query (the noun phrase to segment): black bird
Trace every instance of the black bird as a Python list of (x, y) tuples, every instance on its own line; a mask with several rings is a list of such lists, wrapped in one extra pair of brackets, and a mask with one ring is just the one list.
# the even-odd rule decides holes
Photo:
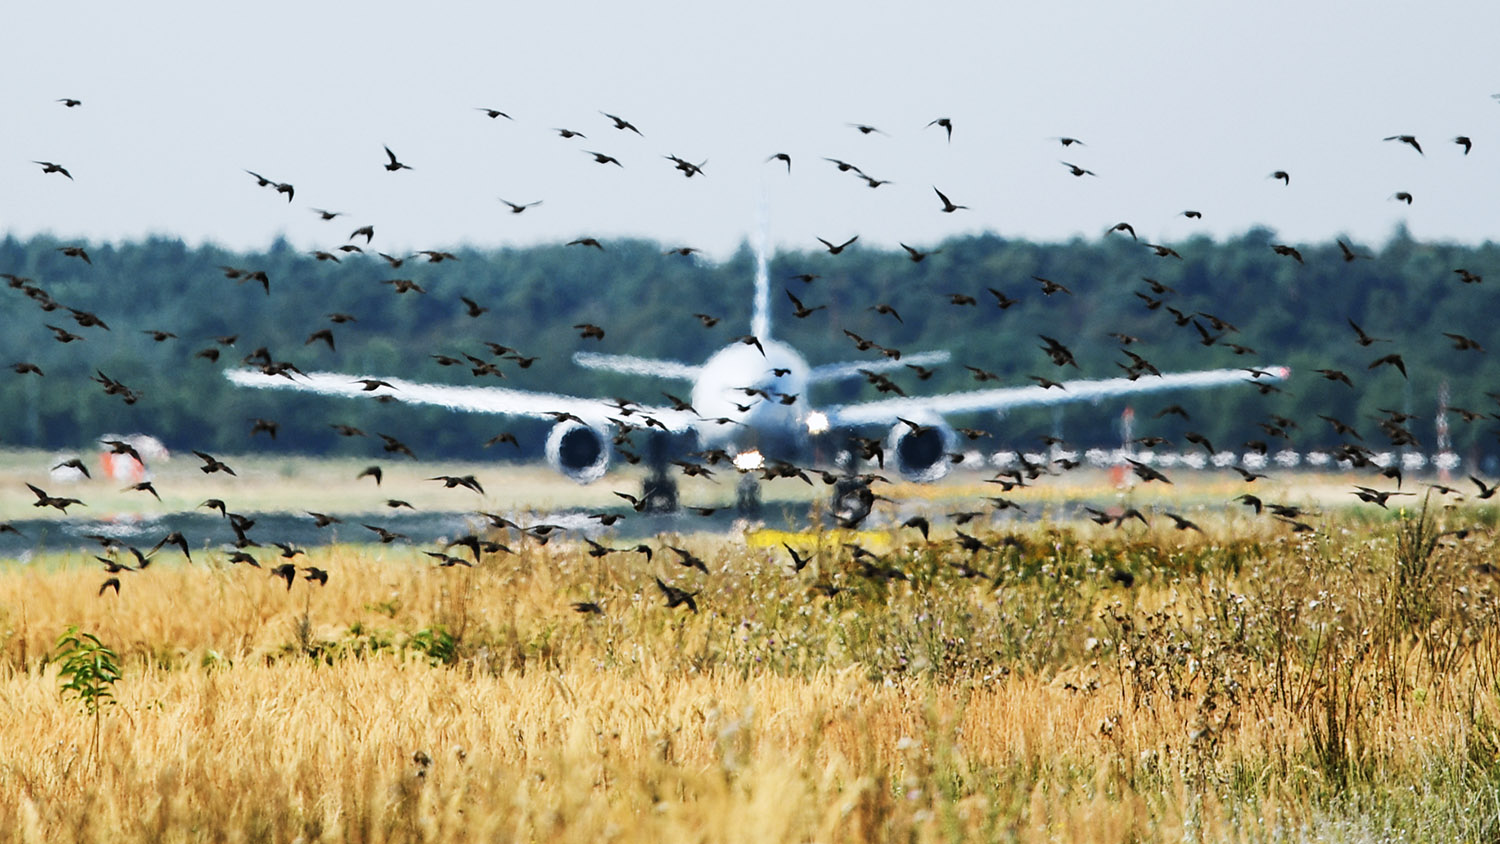
[(1074, 177), (1080, 177), (1087, 175), (1096, 176), (1097, 174), (1092, 171), (1071, 163), (1064, 161), (1059, 162), (1068, 169)]
[(666, 598), (668, 608), (674, 608), (680, 605), (684, 605), (695, 614), (698, 610), (695, 599), (696, 593), (691, 593), (676, 587), (667, 584), (657, 577), (655, 582)]
[(843, 243), (836, 245), (820, 237), (815, 238), (826, 246), (828, 254), (837, 255), (858, 240), (858, 234)]
[(955, 204), (942, 192), (934, 186), (933, 188), (938, 197), (943, 204), (941, 211), (945, 213), (951, 213), (957, 210), (964, 209), (968, 209), (968, 206)]
[(585, 150), (584, 152), (592, 157), (596, 163), (603, 164), (613, 164), (623, 169), (623, 165), (614, 157), (604, 153), (593, 151), (589, 151)]
[(1382, 365), (1389, 365), (1394, 367), (1399, 370), (1405, 379), (1407, 374), (1403, 359), (1400, 355), (1394, 353), (1379, 358), (1369, 364), (1367, 368), (1372, 369)]
[(799, 553), (787, 543), (783, 542), (783, 546), (787, 551), (791, 557), (794, 571), (799, 572), (803, 570), (811, 560), (815, 554), (804, 557), (798, 554)]
[(928, 257), (941, 251), (942, 250), (934, 250), (930, 252), (923, 252), (903, 243), (898, 244), (907, 252), (910, 259), (913, 263), (920, 263)]
[(639, 129), (628, 121), (618, 116), (600, 111), (599, 112), (614, 122), (614, 128), (621, 130), (626, 130), (634, 132), (638, 135), (643, 136)]
[(794, 317), (801, 319), (805, 318), (819, 310), (826, 308), (826, 304), (810, 308), (806, 307), (790, 290), (786, 290), (786, 295), (793, 304), (795, 309), (793, 313)]
[(792, 164), (791, 155), (784, 153), (776, 153), (766, 159), (767, 163), (774, 160), (779, 160), (785, 163), (788, 173), (790, 173)]
[(388, 544), (393, 542), (398, 539), (404, 539), (409, 538), (404, 534), (394, 532), (380, 526), (364, 524), (362, 526), (378, 535), (382, 544)]
[(388, 172), (395, 172), (404, 169), (413, 169), (410, 166), (400, 162), (387, 145), (384, 149), (389, 161), (383, 166)]
[(947, 135), (947, 139), (951, 144), (951, 138), (953, 129), (953, 125), (951, 119), (946, 117), (941, 117), (932, 121), (927, 124), (928, 128), (935, 125), (944, 129)]
[(1466, 136), (1461, 135), (1453, 138), (1453, 143), (1462, 146), (1464, 150), (1464, 154), (1468, 155), (1472, 147), (1472, 142), (1470, 138)]
[(1424, 154), (1416, 138), (1411, 135), (1395, 135), (1383, 138), (1384, 141), (1398, 141), (1406, 144), (1410, 146), (1420, 154)]
[(80, 499), (52, 496), (33, 484), (26, 483), (27, 487), (36, 495), (38, 500), (33, 503), (33, 507), (52, 507), (66, 513), (69, 506), (75, 505), (86, 506)]
[(910, 518), (903, 522), (901, 526), (912, 528), (919, 530), (925, 540), (929, 538), (930, 527), (930, 523), (925, 517), (918, 515)]
[(1355, 253), (1352, 248), (1341, 239), (1338, 239), (1336, 242), (1341, 252), (1342, 257), (1345, 262), (1352, 262), (1361, 257), (1370, 257)]
[(356, 476), (356, 481), (367, 476), (373, 477), (378, 487), (381, 483), (383, 478), (383, 472), (380, 466), (376, 465), (372, 465), (367, 467)]
[(223, 472), (232, 476), (237, 476), (231, 467), (209, 454), (194, 449), (193, 453), (204, 461), (204, 465), (200, 467), (200, 471), (206, 474), (211, 474), (217, 472)]
[(1202, 529), (1192, 521), (1171, 512), (1163, 511), (1163, 514), (1173, 521), (1177, 529), (1181, 531), (1190, 530), (1194, 530), (1202, 534)]
[(1386, 338), (1376, 338), (1369, 335), (1356, 323), (1352, 319), (1346, 318), (1346, 320), (1352, 329), (1356, 332), (1357, 338), (1357, 343), (1361, 346), (1368, 346), (1378, 342), (1391, 342)]
[(279, 565), (269, 571), (272, 576), (281, 578), (285, 580), (287, 590), (290, 591), (296, 578), (297, 568), (293, 563), (288, 562)]
[[(52, 471), (65, 467), (75, 469), (80, 472), (86, 477), (91, 477), (87, 468), (80, 458), (71, 458), (53, 466)], [(0, 532), (5, 532), (1, 528)]]
[[(665, 546), (678, 555), (680, 564), (685, 567), (698, 570), (705, 574), (709, 573), (705, 562), (700, 558), (688, 550), (669, 545)], [(649, 546), (639, 546), (647, 549), (649, 552)]]
[(35, 161), (33, 162), (42, 166), (44, 174), (53, 173), (58, 173), (72, 180), (73, 178), (67, 169), (62, 166), (55, 163), (43, 161)]
[(1283, 170), (1277, 170), (1270, 174), (1267, 178), (1275, 179), (1279, 179), (1283, 181), (1285, 186), (1289, 186), (1290, 177), (1288, 172)]

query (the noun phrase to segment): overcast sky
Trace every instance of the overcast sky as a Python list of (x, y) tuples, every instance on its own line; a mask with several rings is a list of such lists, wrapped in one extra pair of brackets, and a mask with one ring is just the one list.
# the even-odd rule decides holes
[[(0, 85), (0, 232), (112, 240), (158, 234), (256, 249), (282, 234), (301, 248), (336, 247), (358, 225), (373, 224), (384, 251), (640, 236), (723, 255), (756, 234), (762, 198), (779, 248), (819, 249), (815, 236), (895, 247), (981, 231), (1050, 241), (1099, 235), (1116, 221), (1131, 221), (1144, 239), (1170, 242), (1203, 232), (1222, 239), (1263, 223), (1292, 243), (1347, 234), (1366, 244), (1380, 243), (1403, 221), (1417, 238), (1479, 242), (1492, 238), (1500, 213), (1500, 82), (1494, 51), (1500, 3), (1386, 2), (779, 2), (749, 4), (678, 2), (418, 4), (402, 3), (17, 3), (6, 9), (6, 81)], [(255, 185), (246, 168), (295, 185), (295, 201)], [(840, 158), (889, 183), (874, 189), (822, 159)], [(685, 180), (664, 157), (706, 161), (704, 176)], [(614, 129), (601, 110), (632, 120), (643, 136)], [(934, 185), (970, 210), (942, 214)], [(384, 144), (414, 169), (385, 172)], [(594, 164), (583, 149), (615, 155), (624, 167)], [(76, 178), (44, 173), (32, 160), (58, 162)], [(498, 198), (544, 204), (515, 216)], [(1383, 136), (1415, 134), (1426, 155)], [(311, 207), (347, 212), (332, 223), (318, 220)], [(490, 120), (476, 107), (500, 108), (515, 118)], [(1075, 179), (1062, 159), (1098, 173)], [(927, 123), (951, 117), (953, 138)], [(1088, 145), (1063, 149), (1058, 136), (1080, 137)], [(1267, 177), (1274, 169), (1291, 173), (1289, 187)], [(862, 135), (848, 124), (873, 124), (883, 133)], [(588, 139), (561, 139), (557, 127), (583, 132)], [(792, 172), (766, 156), (790, 153)], [(1413, 193), (1411, 206), (1390, 199), (1399, 190)], [(1451, 139), (1472, 136), (1469, 157)]]

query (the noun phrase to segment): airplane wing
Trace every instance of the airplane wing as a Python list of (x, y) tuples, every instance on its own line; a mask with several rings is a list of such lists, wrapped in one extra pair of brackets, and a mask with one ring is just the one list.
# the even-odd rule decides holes
[(573, 357), (574, 363), (586, 368), (644, 376), (690, 380), (696, 379), (702, 367), (671, 360), (646, 358), (636, 356), (607, 354), (588, 352), (576, 352)]
[[(606, 427), (609, 418), (623, 415), (620, 407), (607, 400), (489, 387), (424, 384), (393, 378), (379, 379), (391, 385), (367, 392), (361, 380), (369, 376), (316, 372), (289, 377), (269, 375), (255, 370), (238, 369), (225, 371), (226, 378), (240, 386), (308, 391), (324, 395), (367, 398), (389, 396), (405, 403), (435, 405), (453, 410), (545, 418), (551, 418), (552, 413), (571, 413), (593, 426)], [(651, 416), (673, 431), (691, 430), (696, 415), (666, 407), (638, 407), (632, 405), (633, 414)]]
[(831, 425), (894, 424), (898, 417), (910, 418), (924, 412), (942, 415), (957, 413), (1006, 410), (1026, 406), (1042, 406), (1081, 401), (1094, 401), (1121, 396), (1180, 389), (1196, 389), (1234, 384), (1284, 380), (1291, 373), (1287, 367), (1263, 367), (1265, 374), (1254, 380), (1246, 369), (1229, 369), (1147, 376), (1138, 379), (1120, 378), (1066, 382), (1062, 387), (1027, 386), (945, 394), (936, 396), (895, 398), (823, 409)]
[(813, 368), (809, 371), (808, 378), (809, 383), (814, 383), (860, 377), (866, 372), (881, 373), (897, 371), (909, 365), (926, 365), (946, 363), (950, 358), (950, 353), (946, 351), (933, 351), (908, 355), (898, 360), (854, 361), (821, 365)]

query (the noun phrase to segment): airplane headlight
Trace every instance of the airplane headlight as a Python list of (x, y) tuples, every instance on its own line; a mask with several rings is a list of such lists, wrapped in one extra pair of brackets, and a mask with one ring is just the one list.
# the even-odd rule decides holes
[(750, 450), (736, 454), (732, 461), (734, 465), (740, 472), (747, 472), (757, 470), (763, 467), (764, 463), (763, 455), (757, 450)]
[(813, 411), (808, 414), (806, 418), (806, 426), (809, 433), (813, 435), (821, 434), (829, 430), (829, 421), (827, 415), (819, 411)]

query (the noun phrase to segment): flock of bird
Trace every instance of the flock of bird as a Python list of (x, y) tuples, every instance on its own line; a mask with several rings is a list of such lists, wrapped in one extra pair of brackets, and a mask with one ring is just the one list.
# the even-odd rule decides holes
[[(226, 563), (267, 569), (291, 590), (299, 579), (326, 586), (328, 572), (296, 561), (305, 551), (286, 542), (261, 543), (250, 535), (257, 519), (234, 511), (223, 499), (208, 499), (201, 506), (218, 512), (231, 528), (236, 540), (221, 552)], [(467, 534), (425, 553), (441, 567), (472, 567), (488, 555), (509, 553), (518, 541), (545, 543), (568, 531), (555, 524), (522, 524), (502, 514), (481, 512), (491, 531)], [(1203, 346), (1220, 346), (1239, 356), (1256, 355), (1255, 349), (1236, 340), (1239, 329), (1223, 316), (1175, 307), (1173, 287), (1147, 277), (1134, 293), (1146, 310), (1170, 317), (1169, 323)], [(1000, 545), (960, 529), (972, 521), (1008, 511), (1026, 512), (1020, 504), (1002, 496), (989, 496), (985, 508), (946, 514), (953, 527), (953, 539), (934, 540), (926, 516), (911, 516), (900, 527), (920, 532), (923, 542), (943, 543), (970, 555), (970, 561), (952, 564), (962, 577), (983, 575), (972, 556), (1016, 541), (1002, 538)], [(80, 332), (111, 330), (97, 314), (56, 301), (37, 280), (2, 272), (0, 276), (49, 316), (43, 322), (56, 342), (68, 344), (85, 338)], [(1333, 455), (1341, 462), (1395, 482), (1396, 490), (1357, 485), (1352, 493), (1360, 501), (1384, 508), (1392, 498), (1416, 494), (1403, 488), (1400, 467), (1377, 467), (1361, 433), (1346, 420), (1321, 416), (1344, 440)], [(108, 576), (98, 590), (120, 592), (122, 574), (146, 570), (156, 554), (173, 547), (191, 562), (193, 542), (174, 529), (146, 552), (98, 534), (104, 554), (97, 556)], [(429, 249), (399, 256), (373, 249), (376, 227), (364, 223), (352, 229), (342, 243), (311, 252), (313, 260), (339, 262), (369, 253), (396, 272), (411, 260), (436, 264), (460, 259), (450, 252)], [(786, 545), (788, 567), (799, 573), (819, 554), (829, 554), (851, 574), (881, 580), (905, 579), (900, 567), (855, 543), (806, 554)], [(859, 525), (877, 502), (897, 503), (871, 490), (886, 482), (882, 439), (854, 437), (851, 446), (871, 470), (856, 477), (856, 505), (841, 517), (845, 528)], [(484, 342), (489, 356), (432, 354), (438, 365), (468, 367), (476, 378), (503, 377), (502, 366), (529, 367), (536, 357), (500, 343)], [(658, 548), (644, 543), (620, 549), (580, 535), (589, 555), (638, 554), (651, 563), (656, 553), (668, 552), (682, 568), (706, 575), (708, 565), (694, 553), (658, 538)], [(1078, 465), (1063, 458), (1039, 463), (1022, 456), (1019, 464), (988, 479), (1005, 493)], [(1248, 490), (1235, 499), (1258, 515), (1268, 514), (1297, 532), (1316, 531), (1306, 507), (1268, 501)], [(615, 399), (619, 414), (613, 446), (634, 463), (631, 435), (661, 425), (632, 400)], [(850, 476), (774, 460), (758, 470), (764, 479), (795, 478), (812, 485), (816, 476), (832, 487)], [(1123, 360), (1118, 365), (1131, 379), (1161, 375), (1159, 368), (1133, 348), (1140, 338), (1117, 332)], [(732, 454), (708, 449), (672, 463), (688, 476), (713, 476), (714, 467), (732, 464)], [(271, 375), (295, 378), (302, 370), (262, 346), (239, 361)], [(992, 301), (957, 292), (945, 294), (950, 307), (1008, 309), (1020, 301), (1002, 289), (986, 288)], [(1244, 444), (1264, 456), (1277, 438), (1290, 440), (1297, 421), (1273, 414), (1258, 424), (1268, 436)], [(1409, 414), (1388, 411), (1376, 424), (1394, 447), (1416, 444)], [(801, 272), (787, 279), (802, 282), (802, 295), (785, 290), (794, 318), (805, 319), (826, 308), (803, 303), (819, 275)], [(1061, 339), (1039, 335), (1043, 357), (1061, 372), (1079, 367), (1072, 351)], [(658, 575), (655, 580), (667, 607), (698, 611), (698, 595)], [(1137, 509), (1109, 510), (1085, 508), (1090, 518), (1102, 525), (1151, 524), (1150, 516)], [(334, 310), (305, 340), (336, 349), (334, 329), (356, 322), (354, 316)], [(267, 297), (275, 295), (273, 280), (261, 269), (223, 266), (223, 277), (238, 283), (259, 285)], [(378, 166), (396, 178), (417, 178), (421, 171), (385, 145), (384, 160), (372, 156), (371, 169)], [(815, 166), (831, 166), (875, 189), (890, 183), (841, 158), (825, 157)], [(140, 392), (96, 369), (94, 382), (129, 406), (139, 401)], [(84, 502), (28, 484), (39, 508), (54, 508), (65, 513)], [(245, 168), (254, 185), (295, 202), (295, 185)], [(696, 163), (672, 153), (662, 156), (684, 178), (708, 178), (707, 160)], [(856, 350), (899, 360), (902, 352), (845, 329)], [(600, 111), (605, 120), (595, 134), (624, 133), (647, 137), (630, 119)], [(483, 496), (484, 488), (474, 476), (435, 475), (428, 480)], [(213, 363), (239, 342), (238, 336), (221, 336), (195, 354)], [(1172, 483), (1164, 472), (1131, 458), (1127, 466), (1141, 482)], [(1075, 295), (1064, 282), (1033, 275), (1036, 292), (1044, 297)], [(236, 475), (231, 465), (207, 452), (195, 451), (204, 474)], [(415, 450), (394, 437), (376, 432), (382, 453), (416, 459)], [(1407, 376), (1400, 352), (1372, 353), (1368, 370), (1389, 367)], [(413, 279), (396, 277), (382, 281), (397, 295), (425, 295), (428, 291)], [(866, 370), (865, 377), (880, 393), (906, 394), (890, 376)], [(361, 522), (373, 541), (391, 544), (408, 538), (381, 525)], [(933, 185), (936, 213), (952, 214), (969, 209)], [(1350, 342), (1367, 349), (1391, 341), (1369, 335), (1350, 318)], [(859, 242), (855, 235), (835, 240), (816, 237), (828, 254), (836, 257)], [(390, 383), (368, 378), (362, 388), (383, 402), (397, 397)], [(601, 166), (625, 167), (619, 156), (580, 146), (580, 153)], [(1266, 371), (1248, 366), (1248, 378), (1263, 394), (1279, 391)], [(1082, 159), (1088, 146), (1076, 137), (1053, 137), (1070, 158)], [(279, 425), (274, 419), (252, 419), (248, 435), (275, 438)], [(75, 175), (62, 163), (36, 159), (42, 173), (73, 181)], [(940, 116), (925, 125), (951, 142), (956, 129), (954, 120)], [(1480, 343), (1460, 333), (1447, 333), (1456, 350), (1483, 353)], [(794, 159), (788, 152), (773, 152), (764, 162), (793, 175)], [(572, 326), (585, 339), (603, 340), (608, 328), (585, 322)], [(1383, 139), (1425, 155), (1417, 136), (1397, 133)], [(1315, 370), (1324, 379), (1353, 388), (1351, 373), (1328, 368)], [(1133, 224), (1121, 220), (1103, 232), (1140, 242)], [(542, 199), (520, 202), (500, 198), (511, 214), (523, 214), (542, 205)], [(1166, 260), (1183, 260), (1171, 246), (1142, 242), (1141, 247)], [(1177, 531), (1203, 531), (1179, 513), (1161, 512)], [(22, 360), (10, 366), (19, 377), (45, 377), (38, 365)], [(459, 296), (466, 315), (478, 319), (491, 309), (471, 298)], [(104, 443), (112, 452), (144, 461), (128, 442), (112, 439)], [(1274, 253), (1301, 264), (1308, 259), (1292, 245), (1273, 244)], [(798, 397), (747, 390), (747, 400), (794, 402)], [(1063, 159), (1064, 172), (1078, 178), (1099, 176), (1087, 167)], [(888, 303), (876, 302), (868, 310), (902, 323), (902, 315)], [(1477, 499), (1492, 499), (1497, 487), (1471, 476)], [(552, 128), (561, 141), (593, 141), (581, 130)], [(1462, 284), (1480, 284), (1483, 276), (1467, 267), (1452, 270)], [(964, 365), (976, 382), (997, 381), (1000, 376), (981, 367)], [(588, 517), (604, 528), (628, 515), (600, 511)], [(339, 516), (310, 512), (308, 516), (320, 529), (342, 522)], [(1217, 451), (1203, 434), (1188, 432), (1184, 439), (1212, 454)], [(605, 251), (604, 242), (582, 235), (567, 245)], [(1277, 189), (1293, 189), (1291, 172), (1277, 169), (1266, 177), (1281, 183)], [(336, 422), (330, 426), (344, 437), (368, 437), (365, 431)], [(315, 207), (307, 209), (328, 223), (345, 216), (344, 212)], [(1339, 240), (1343, 262), (1371, 259)], [(83, 246), (63, 246), (60, 253), (93, 264)], [(142, 329), (158, 343), (179, 339), (170, 330)], [(870, 124), (849, 123), (850, 130), (864, 136), (886, 133)], [(603, 613), (600, 601), (580, 601), (573, 607), (581, 613)], [(902, 243), (907, 259), (919, 263), (932, 254)], [(1134, 444), (1147, 450), (1168, 444), (1161, 437), (1141, 437)], [(1035, 374), (1028, 377), (1045, 388), (1063, 388), (1060, 380)], [(1467, 422), (1500, 415), (1454, 408)], [(812, 588), (829, 596), (840, 590), (833, 582), (822, 578)], [(1466, 157), (1474, 149), (1472, 138), (1462, 135), (1452, 139)], [(126, 488), (161, 498), (149, 479)], [(504, 431), (484, 445), (519, 444), (513, 434)], [(1232, 466), (1248, 486), (1267, 476)], [(484, 118), (512, 120), (499, 108), (479, 107)], [(640, 496), (618, 493), (638, 513), (647, 505)], [(1174, 404), (1156, 415), (1190, 418), (1188, 411)], [(381, 483), (384, 472), (374, 464), (359, 475)], [(1461, 495), (1460, 490), (1440, 484), (1427, 485), (1438, 495)], [(693, 314), (708, 329), (721, 321), (715, 314)], [(957, 431), (972, 441), (987, 435), (985, 431), (960, 427)], [(908, 368), (924, 382), (934, 371), (912, 363)], [(53, 466), (89, 473), (80, 459)], [(693, 247), (674, 247), (667, 254), (693, 255)], [(700, 515), (711, 515), (719, 507), (688, 507)], [(759, 347), (759, 338), (743, 334), (738, 341)], [(68, 109), (83, 106), (78, 99), (57, 100)], [(394, 497), (386, 503), (393, 509), (412, 506)], [(1203, 212), (1186, 208), (1180, 214), (1198, 220)], [(1402, 191), (1392, 198), (1411, 204), (1412, 194)], [(679, 409), (692, 410), (689, 403), (668, 395)], [(0, 523), (0, 532), (20, 533), (14, 525)], [(920, 423), (903, 420), (915, 433), (925, 429)], [(577, 417), (558, 411), (558, 420)]]

